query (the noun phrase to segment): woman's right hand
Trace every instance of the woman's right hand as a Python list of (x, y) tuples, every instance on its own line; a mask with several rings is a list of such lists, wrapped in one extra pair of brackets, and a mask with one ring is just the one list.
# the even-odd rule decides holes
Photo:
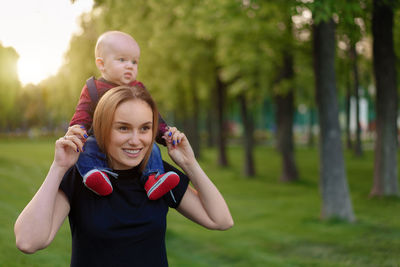
[(75, 164), (78, 159), (80, 152), (83, 151), (84, 139), (83, 137), (87, 138), (86, 131), (78, 126), (80, 125), (76, 125), (68, 128), (66, 135), (60, 138), (56, 141), (55, 148), (55, 154), (54, 163), (61, 167), (65, 168), (69, 168)]

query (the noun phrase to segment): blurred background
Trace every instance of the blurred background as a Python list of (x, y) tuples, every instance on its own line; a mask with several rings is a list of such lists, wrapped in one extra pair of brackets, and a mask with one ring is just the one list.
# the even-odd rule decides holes
[(180, 1), (174, 0), (20, 1), (4, 2), (0, 15), (0, 209), (1, 241), (0, 266), (69, 266), (70, 247), (69, 226), (65, 223), (54, 243), (49, 249), (31, 256), (24, 255), (16, 250), (12, 230), (15, 219), (40, 185), (51, 163), (54, 140), (64, 134), (77, 104), (82, 87), (89, 77), (100, 75), (94, 63), (94, 47), (99, 34), (109, 30), (119, 30), (131, 34), (141, 46), (138, 80), (144, 83), (155, 99), (165, 120), (186, 133), (200, 161), (226, 197), (235, 220), (235, 227), (225, 233), (214, 233), (200, 229), (174, 213), (170, 214), (167, 242), (170, 266), (400, 266), (400, 230), (398, 174), (399, 170), (399, 109), (398, 105), (400, 53), (400, 0), (286, 0), (278, 1), (256, 0)]

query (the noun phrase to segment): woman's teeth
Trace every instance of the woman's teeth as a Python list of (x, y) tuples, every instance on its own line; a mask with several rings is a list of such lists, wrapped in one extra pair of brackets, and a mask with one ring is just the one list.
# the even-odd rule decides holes
[(140, 152), (140, 149), (133, 150), (127, 149), (124, 150), (124, 151), (130, 154), (136, 154)]

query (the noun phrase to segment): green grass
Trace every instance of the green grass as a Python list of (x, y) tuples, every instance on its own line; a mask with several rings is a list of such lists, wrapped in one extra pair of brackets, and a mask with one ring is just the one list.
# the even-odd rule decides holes
[[(296, 158), (301, 176), (300, 182), (290, 184), (278, 182), (280, 170), (280, 157), (274, 149), (266, 147), (258, 147), (255, 152), (257, 177), (247, 180), (242, 174), (243, 153), (239, 147), (230, 147), (228, 155), (232, 167), (224, 168), (216, 166), (216, 150), (203, 150), (201, 164), (218, 187), (227, 201), (236, 224), (232, 229), (222, 232), (206, 230), (182, 217), (172, 209), (168, 216), (167, 247), (170, 266), (400, 266), (400, 200), (396, 198), (368, 198), (373, 178), (373, 154), (370, 150), (360, 159), (356, 158), (350, 153), (346, 153), (346, 166), (353, 206), (357, 220), (354, 224), (334, 220), (322, 222), (319, 218), (320, 208), (318, 154), (316, 149), (297, 148)], [(50, 247), (33, 255), (24, 255), (15, 248), (13, 225), (19, 213), (37, 190), (46, 174), (52, 159), (54, 139), (40, 140), (0, 140), (0, 266), (69, 266), (70, 249), (71, 244), (68, 222), (65, 223)]]

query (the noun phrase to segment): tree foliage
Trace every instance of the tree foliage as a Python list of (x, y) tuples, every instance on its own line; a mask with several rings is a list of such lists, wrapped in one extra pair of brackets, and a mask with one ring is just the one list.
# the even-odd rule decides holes
[(19, 56), (13, 47), (4, 47), (0, 42), (0, 130), (9, 130), (16, 127), (18, 124), (18, 118), (17, 114), (14, 110), (15, 106), (22, 104), (16, 102), (17, 98), (20, 91), (20, 84), (17, 73), (17, 62)]

